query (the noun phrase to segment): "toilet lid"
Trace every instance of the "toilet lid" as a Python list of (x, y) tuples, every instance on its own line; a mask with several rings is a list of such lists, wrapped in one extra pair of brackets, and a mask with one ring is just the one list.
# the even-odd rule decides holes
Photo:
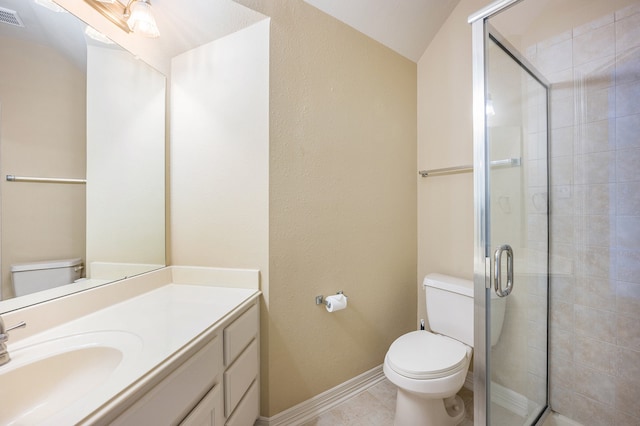
[(387, 356), (388, 365), (399, 374), (409, 378), (418, 379), (431, 379), (444, 377), (455, 373), (462, 369), (466, 368), (468, 347), (460, 342), (442, 335), (438, 335), (425, 331), (414, 331), (400, 337), (394, 341), (388, 351)]

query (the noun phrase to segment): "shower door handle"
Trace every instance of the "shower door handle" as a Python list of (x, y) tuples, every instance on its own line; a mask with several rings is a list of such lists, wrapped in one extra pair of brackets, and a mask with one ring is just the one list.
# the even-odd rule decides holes
[[(509, 295), (513, 288), (513, 250), (509, 245), (505, 244), (496, 249), (494, 256), (495, 265), (494, 270), (495, 275), (494, 278), (494, 292), (500, 297), (505, 297)], [(506, 288), (503, 288), (502, 283), (502, 259), (503, 253), (506, 253), (507, 261), (507, 279)]]

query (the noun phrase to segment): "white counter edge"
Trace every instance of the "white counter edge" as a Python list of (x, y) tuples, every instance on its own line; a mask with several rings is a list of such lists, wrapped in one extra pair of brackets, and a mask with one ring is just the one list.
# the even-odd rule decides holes
[(12, 331), (10, 338), (14, 342), (18, 341), (96, 311), (171, 283), (178, 284), (186, 284), (238, 288), (259, 289), (259, 270), (187, 266), (169, 266), (90, 289), (40, 303), (10, 312), (2, 315), (5, 325), (9, 326), (23, 321), (27, 321), (27, 327)]

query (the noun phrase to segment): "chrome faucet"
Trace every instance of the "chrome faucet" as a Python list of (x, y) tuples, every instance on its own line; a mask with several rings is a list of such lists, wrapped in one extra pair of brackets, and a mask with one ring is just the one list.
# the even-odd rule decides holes
[(6, 329), (4, 323), (4, 322), (0, 316), (0, 365), (4, 365), (10, 361), (10, 356), (6, 347), (6, 343), (9, 337), (8, 332), (15, 329), (19, 328), (26, 327), (26, 322), (23, 321), (17, 324)]

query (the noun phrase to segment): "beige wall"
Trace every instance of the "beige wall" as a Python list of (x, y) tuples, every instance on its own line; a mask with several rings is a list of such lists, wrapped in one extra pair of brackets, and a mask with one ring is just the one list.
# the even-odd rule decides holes
[[(473, 163), (472, 113), (472, 79), (471, 28), (467, 21), (467, 17), (491, 2), (487, 0), (461, 0), (435, 37), (418, 63), (418, 143), (417, 168), (421, 170), (454, 166), (469, 165)], [(421, 283), (426, 274), (436, 272), (468, 279), (473, 278), (473, 216), (473, 177), (471, 173), (423, 178), (418, 180), (418, 296), (417, 300), (418, 318), (426, 318), (425, 301)]]
[(66, 185), (8, 182), (4, 179), (7, 174), (26, 176), (83, 178), (85, 174), (85, 73), (53, 50), (44, 46), (13, 40), (9, 42), (0, 40), (0, 102), (0, 162), (2, 202), (2, 298), (13, 296), (10, 277), (10, 266), (16, 263), (79, 257), (84, 257), (85, 245), (85, 187), (81, 185)]
[[(413, 328), (415, 313), (416, 219), (415, 185), (416, 69), (414, 64), (301, 1), (246, 0), (239, 2), (271, 17), (270, 69), (269, 240), (269, 296), (264, 320), (263, 385), (262, 415), (272, 416), (382, 363), (389, 344), (399, 335)], [(330, 314), (313, 302), (317, 294), (328, 295), (342, 289), (350, 297), (348, 310)]]

